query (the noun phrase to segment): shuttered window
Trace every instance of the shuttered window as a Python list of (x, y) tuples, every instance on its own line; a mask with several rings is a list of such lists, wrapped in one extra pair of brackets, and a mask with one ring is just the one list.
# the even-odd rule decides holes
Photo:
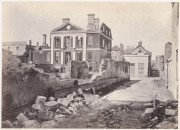
[(138, 63), (138, 74), (144, 74), (144, 63)]

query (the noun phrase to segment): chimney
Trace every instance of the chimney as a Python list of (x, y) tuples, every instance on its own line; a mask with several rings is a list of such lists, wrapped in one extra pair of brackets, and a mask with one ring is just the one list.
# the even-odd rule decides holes
[(37, 42), (37, 46), (39, 46), (39, 42)]
[(95, 18), (94, 21), (95, 26), (95, 30), (98, 30), (99, 28), (99, 18)]
[(46, 34), (43, 34), (43, 46), (46, 46)]
[(95, 14), (88, 14), (88, 25), (87, 26), (88, 30), (95, 30)]
[(65, 23), (67, 23), (71, 20), (68, 18), (63, 18), (62, 21), (63, 25)]
[(95, 14), (88, 14), (88, 26), (90, 24), (94, 24)]
[(121, 42), (120, 45), (120, 50), (124, 50), (124, 46)]
[(31, 47), (31, 40), (29, 40), (29, 44)]
[(142, 41), (139, 41), (138, 44), (142, 46)]

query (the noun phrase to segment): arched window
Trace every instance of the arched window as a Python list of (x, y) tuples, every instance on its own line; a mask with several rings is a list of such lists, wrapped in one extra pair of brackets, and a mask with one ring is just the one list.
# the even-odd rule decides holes
[(47, 62), (50, 62), (50, 52), (48, 52), (47, 55)]

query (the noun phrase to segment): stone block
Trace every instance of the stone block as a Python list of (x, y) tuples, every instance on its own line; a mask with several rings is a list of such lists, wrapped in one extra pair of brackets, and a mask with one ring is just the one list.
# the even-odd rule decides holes
[(13, 125), (17, 128), (21, 128), (22, 127), (20, 123), (16, 120), (16, 121), (13, 122)]
[(23, 125), (24, 122), (28, 120), (28, 118), (22, 113), (20, 113), (16, 118), (21, 125)]
[(66, 115), (60, 114), (59, 115), (55, 115), (54, 118), (54, 120), (58, 122), (59, 123), (63, 121), (63, 117), (67, 116)]
[(14, 128), (14, 125), (8, 120), (4, 121), (2, 121), (2, 128)]
[(74, 108), (74, 107), (78, 108), (79, 107), (79, 103), (77, 102), (75, 102), (69, 105)]
[(51, 120), (53, 117), (53, 112), (52, 111), (44, 110), (43, 111), (39, 111), (38, 113), (38, 117), (39, 119), (44, 121)]
[(51, 121), (45, 121), (41, 122), (41, 128), (57, 128), (58, 126), (58, 124), (53, 120), (49, 120)]
[(69, 115), (73, 114), (70, 112), (72, 111), (70, 111), (64, 107), (63, 106), (59, 106), (61, 107), (59, 108), (62, 114)]
[(70, 101), (70, 102), (74, 100), (74, 95), (73, 94), (69, 94), (66, 99)]
[(73, 107), (68, 107), (68, 110), (72, 112), (72, 114), (74, 110)]
[(83, 95), (83, 92), (81, 88), (80, 87), (77, 91), (77, 95)]
[(78, 95), (77, 94), (75, 91), (72, 93), (74, 97)]
[(65, 98), (58, 98), (57, 102), (61, 105), (67, 108), (69, 105), (71, 101), (69, 99)]
[(33, 104), (32, 107), (32, 109), (36, 111), (43, 110), (43, 108), (41, 104)]
[(35, 112), (28, 111), (27, 110), (25, 114), (30, 120), (31, 118), (31, 120), (36, 118), (37, 114), (35, 110)]
[(49, 97), (49, 99), (47, 100), (51, 101), (55, 101), (55, 98), (53, 97)]
[(78, 105), (79, 103), (79, 107), (82, 107), (83, 106), (83, 102), (81, 101), (79, 101)]
[(29, 121), (25, 121), (23, 124), (23, 127), (26, 128), (40, 128), (40, 123), (38, 121), (34, 120), (27, 120)]
[(35, 104), (43, 104), (46, 100), (47, 98), (43, 96), (37, 96), (36, 101), (35, 99)]
[(44, 104), (45, 108), (46, 108), (51, 111), (55, 111), (59, 106), (59, 103), (55, 101), (48, 101), (50, 102), (45, 102)]
[(169, 109), (165, 109), (165, 115), (168, 116), (174, 116), (175, 115), (177, 110)]
[(84, 99), (81, 97), (75, 97), (74, 100), (75, 102), (82, 101)]
[(144, 114), (148, 114), (153, 113), (153, 108), (146, 108), (145, 112), (144, 113)]

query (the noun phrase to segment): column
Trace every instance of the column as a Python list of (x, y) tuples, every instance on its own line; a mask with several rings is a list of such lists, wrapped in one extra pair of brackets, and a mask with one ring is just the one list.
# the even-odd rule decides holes
[(76, 50), (75, 40), (76, 36), (71, 37), (73, 38), (72, 43), (73, 41), (73, 55), (72, 53), (73, 59), (71, 60), (75, 60), (75, 58), (76, 52), (75, 54)]
[(87, 50), (86, 45), (86, 34), (84, 34), (83, 37), (83, 61), (86, 61), (86, 48)]
[(55, 36), (51, 37), (51, 64), (55, 63), (54, 62), (54, 37)]
[(65, 64), (64, 63), (63, 60), (64, 62), (64, 36), (61, 36), (61, 65)]

